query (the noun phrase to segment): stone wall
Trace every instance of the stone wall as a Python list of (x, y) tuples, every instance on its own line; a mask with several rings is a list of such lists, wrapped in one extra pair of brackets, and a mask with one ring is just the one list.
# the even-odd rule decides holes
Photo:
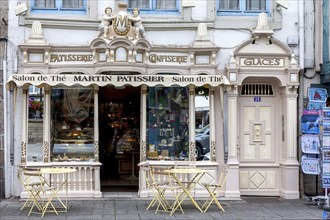
[(303, 185), (304, 189), (303, 190), (305, 195), (310, 196), (323, 195), (323, 190), (321, 181), (320, 176), (321, 175), (311, 175), (303, 174)]

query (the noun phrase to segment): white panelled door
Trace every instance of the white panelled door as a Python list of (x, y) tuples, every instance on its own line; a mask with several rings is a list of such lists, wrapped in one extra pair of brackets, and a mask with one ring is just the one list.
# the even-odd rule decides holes
[(276, 124), (281, 122), (277, 118), (276, 105), (276, 97), (248, 96), (248, 97), (239, 97), (239, 130), (240, 128), (239, 139), (240, 179), (240, 190), (242, 195), (269, 195), (276, 196), (279, 192), (279, 174), (278, 155), (280, 148), (277, 143), (277, 136), (279, 134), (276, 130)]

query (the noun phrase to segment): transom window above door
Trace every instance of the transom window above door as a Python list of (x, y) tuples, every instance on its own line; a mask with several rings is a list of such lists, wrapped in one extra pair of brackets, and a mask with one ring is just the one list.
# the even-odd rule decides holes
[(219, 16), (220, 15), (231, 15), (235, 14), (240, 15), (250, 15), (254, 13), (256, 14), (262, 12), (269, 12), (270, 4), (270, 0), (217, 0), (218, 4), (217, 7)]
[(63, 13), (86, 14), (86, 4), (87, 0), (31, 0), (31, 12), (34, 13)]
[(159, 13), (159, 14), (163, 13), (174, 12), (178, 12), (179, 10), (179, 0), (126, 0), (129, 9), (135, 8), (139, 8), (142, 14), (143, 13)]

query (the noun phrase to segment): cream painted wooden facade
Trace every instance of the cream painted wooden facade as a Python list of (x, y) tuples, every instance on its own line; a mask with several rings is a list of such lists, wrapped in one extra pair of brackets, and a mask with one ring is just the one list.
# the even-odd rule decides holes
[[(229, 168), (229, 179), (226, 190), (226, 194), (231, 196), (248, 195), (267, 195), (280, 196), (286, 198), (299, 198), (299, 164), (297, 160), (297, 117), (297, 94), (298, 82), (296, 76), (289, 75), (299, 73), (299, 67), (289, 49), (274, 38), (270, 42), (269, 33), (264, 33), (244, 43), (235, 50), (228, 68), (228, 73), (237, 73), (237, 81), (233, 82), (228, 91), (228, 126), (229, 156), (227, 164)], [(271, 64), (270, 60), (278, 60), (276, 65)], [(236, 182), (238, 185), (231, 185), (230, 182)], [(254, 60), (252, 64), (245, 60)], [(267, 62), (263, 62), (266, 58)]]
[[(231, 85), (215, 87), (210, 91), (210, 106), (216, 106), (216, 103), (224, 99), (223, 89), (226, 89), (226, 103), (223, 107), (228, 116), (228, 180), (225, 192), (225, 196), (229, 198), (244, 195), (280, 196), (286, 198), (299, 198), (298, 182), (299, 165), (296, 158), (296, 117), (297, 97), (296, 93), (298, 82), (292, 81), (290, 74), (298, 74), (299, 68), (289, 49), (274, 38), (270, 45), (268, 33), (260, 33), (258, 37), (243, 43), (232, 55), (228, 69), (228, 77), (231, 81)], [(75, 167), (79, 172), (72, 175), (70, 181), (71, 188), (70, 196), (75, 197), (80, 196), (84, 197), (89, 196), (98, 197), (102, 196), (100, 185), (99, 163), (97, 159), (91, 164), (71, 163), (67, 164), (50, 162), (48, 144), (43, 146), (45, 153), (44, 164), (30, 164), (30, 166)], [(217, 175), (224, 165), (222, 160), (224, 153), (221, 149), (222, 143), (214, 144), (211, 155), (213, 159), (209, 162), (198, 162), (190, 161), (197, 166), (209, 170), (209, 174), (205, 176), (205, 181), (215, 182)], [(141, 109), (142, 113), (141, 136), (141, 162), (146, 162), (145, 149), (146, 136), (145, 132), (146, 100), (145, 86), (141, 86)], [(222, 109), (215, 107), (210, 109), (211, 121), (210, 127), (213, 131), (210, 142), (217, 143), (216, 136), (221, 129), (215, 123), (220, 116), (217, 112)], [(142, 166), (139, 181), (139, 195), (143, 197), (152, 195), (145, 182), (146, 173)], [(102, 40), (96, 40), (91, 43), (95, 54), (107, 48)], [(129, 42), (125, 39), (115, 39), (111, 47), (115, 54), (116, 49)], [(207, 51), (217, 49), (207, 48), (182, 48), (190, 52), (198, 50), (194, 55), (203, 54)], [(116, 67), (116, 71), (125, 71), (138, 65), (132, 61), (123, 66)], [(51, 69), (54, 73), (67, 72), (77, 68), (68, 66), (64, 69), (60, 66)], [(95, 101), (94, 114), (98, 118), (98, 88), (96, 84), (94, 97)], [(35, 50), (35, 45), (21, 45), (27, 56)], [(32, 67), (28, 67), (28, 58), (22, 73), (29, 73), (39, 71)], [(44, 121), (45, 128), (49, 127), (48, 110), (46, 109)], [(148, 161), (152, 164), (173, 165), (173, 162), (160, 161), (156, 162)], [(205, 197), (205, 192), (199, 187), (195, 192), (197, 196)], [(56, 51), (56, 48), (40, 46), (37, 48), (52, 52)], [(194, 93), (192, 92), (190, 98), (190, 110), (194, 109)], [(26, 149), (26, 144), (22, 144), (22, 161), (23, 163)], [(168, 71), (166, 66), (151, 71), (161, 72)], [(49, 131), (45, 130), (44, 142), (48, 143)], [(97, 144), (95, 144), (95, 158), (99, 157), (99, 152)], [(95, 127), (95, 143), (97, 143), (98, 132), (98, 126)], [(61, 182), (61, 177), (54, 176), (55, 184)], [(141, 49), (141, 45), (149, 45), (142, 41), (136, 44)], [(69, 54), (78, 49), (71, 48), (65, 52)], [(50, 101), (49, 94), (46, 89), (45, 100)], [(23, 101), (27, 98), (25, 90), (23, 86)], [(190, 135), (190, 143), (194, 143), (194, 135)], [(158, 52), (152, 48), (146, 47), (147, 51)], [(134, 54), (128, 52), (128, 60), (135, 60), (129, 54)], [(166, 48), (167, 53), (178, 51)], [(205, 72), (205, 67), (194, 72)], [(23, 82), (18, 83), (24, 86), (31, 82)], [(43, 66), (47, 68), (49, 62), (44, 62)], [(107, 69), (100, 68), (97, 72), (101, 72)], [(237, 74), (236, 80), (230, 74)], [(194, 113), (190, 112), (192, 122)], [(212, 64), (207, 67), (211, 72)], [(109, 63), (117, 63), (115, 59)], [(26, 126), (23, 122), (23, 132)], [(214, 101), (216, 96), (219, 101)], [(181, 161), (182, 165), (188, 164)]]
[[(197, 24), (194, 20), (193, 28), (187, 16), (193, 17), (190, 8), (183, 9), (184, 30), (181, 30), (180, 21), (163, 23), (154, 21), (146, 23), (146, 33), (151, 38), (134, 40), (126, 38), (103, 39), (95, 37), (95, 28), (97, 21), (90, 22), (85, 28), (81, 28), (82, 21), (74, 20), (74, 28), (81, 32), (76, 34), (68, 28), (70, 21), (65, 21), (59, 25), (50, 19), (45, 20), (46, 27), (42, 26), (45, 35), (39, 38), (18, 39), (17, 45), (22, 53), (20, 58), (22, 62), (17, 74), (26, 74), (37, 73), (47, 75), (57, 75), (64, 72), (82, 72), (87, 75), (94, 75), (104, 71), (125, 72), (134, 71), (144, 75), (168, 72), (189, 76), (202, 74), (223, 76), (230, 81), (230, 85), (218, 84), (210, 88), (210, 125), (211, 161), (201, 161), (177, 162), (183, 165), (190, 163), (210, 171), (205, 177), (205, 181), (216, 182), (217, 176), (222, 168), (226, 167), (228, 177), (223, 196), (227, 198), (238, 198), (242, 195), (277, 196), (289, 199), (299, 198), (299, 165), (297, 157), (297, 95), (300, 67), (297, 63), (292, 49), (283, 43), (286, 33), (275, 37), (271, 28), (255, 28), (258, 24), (257, 17), (240, 18), (228, 24), (208, 13), (207, 18), (213, 19), (217, 29), (212, 30), (210, 22), (205, 24), (207, 36), (198, 35)], [(44, 123), (44, 161), (40, 163), (31, 163), (27, 165), (38, 167), (73, 167), (79, 171), (70, 176), (70, 197), (103, 197), (100, 185), (100, 161), (62, 163), (49, 161), (50, 121), (49, 114), (50, 110), (46, 103)], [(13, 101), (16, 107), (15, 116), (15, 164), (6, 172), (15, 174), (8, 179), (8, 183), (14, 189), (6, 194), (26, 196), (17, 182), (16, 175), (18, 166), (24, 161), (27, 139), (27, 114), (24, 108), (27, 104), (27, 82), (17, 89)], [(185, 66), (168, 63), (157, 66), (147, 62), (137, 62), (137, 52), (146, 59), (151, 53), (187, 55), (189, 63)], [(52, 53), (63, 54), (86, 53), (93, 55), (93, 60), (86, 64), (77, 64), (49, 65), (49, 57)], [(146, 112), (146, 85), (140, 85), (141, 101), (140, 162), (145, 162)], [(139, 173), (139, 197), (152, 197), (152, 192), (147, 188), (145, 171), (142, 167)], [(194, 121), (194, 85), (189, 85), (189, 120)], [(27, 35), (31, 36), (31, 25), (34, 21), (43, 19), (27, 16), (25, 21), (19, 19), (19, 25), (26, 25)], [(271, 26), (275, 29), (284, 26), (279, 11), (274, 8), (273, 20)], [(73, 38), (63, 39), (63, 44), (59, 43), (60, 35), (52, 36), (54, 27), (59, 28), (61, 33), (75, 34)], [(127, 50), (127, 61), (116, 62), (116, 51), (119, 47)], [(44, 58), (43, 62), (38, 64), (29, 62), (29, 52), (42, 54)], [(98, 119), (98, 96), (99, 86), (96, 82), (94, 86), (94, 115)], [(190, 125), (189, 147), (194, 152), (195, 134), (194, 125)], [(195, 63), (198, 55), (204, 56), (209, 55), (209, 63), (200, 65)], [(97, 139), (99, 134), (97, 126), (94, 134), (95, 159), (99, 156)], [(179, 37), (171, 45), (172, 34), (178, 32), (182, 39), (196, 39), (184, 44)], [(244, 19), (244, 28), (253, 29), (244, 33), (238, 31), (233, 34), (231, 28), (239, 28)], [(51, 102), (49, 94), (50, 85), (45, 85), (45, 100), (48, 104)], [(198, 197), (205, 197), (206, 193), (202, 188), (197, 188), (194, 194)], [(173, 161), (153, 161), (152, 164), (173, 165)], [(51, 176), (55, 185), (62, 181), (60, 176)], [(215, 3), (207, 4), (207, 12), (212, 11)], [(169, 39), (165, 45), (157, 43), (158, 39)], [(94, 5), (91, 9), (95, 18), (98, 11)], [(223, 47), (230, 42), (231, 36), (235, 46)], [(101, 63), (98, 56), (107, 57)], [(225, 152), (228, 152), (228, 158), (225, 162)], [(251, 93), (243, 93), (244, 88)], [(75, 40), (79, 41), (78, 45), (73, 44)], [(165, 27), (166, 31), (158, 31)]]

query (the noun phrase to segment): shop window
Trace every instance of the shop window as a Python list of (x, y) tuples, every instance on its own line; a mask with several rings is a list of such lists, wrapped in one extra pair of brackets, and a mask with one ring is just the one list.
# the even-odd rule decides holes
[(128, 7), (131, 11), (134, 8), (139, 8), (141, 13), (164, 13), (175, 12), (179, 12), (179, 1), (177, 0), (142, 0), (138, 1), (134, 0), (127, 0), (126, 2), (128, 3)]
[(265, 12), (268, 13), (269, 11), (270, 5), (270, 1), (268, 0), (217, 0), (217, 4), (218, 12), (219, 15), (231, 15), (235, 14), (240, 15), (249, 15), (254, 14), (256, 15), (261, 12)]
[(86, 14), (86, 4), (87, 0), (31, 0), (31, 12), (36, 13), (59, 13), (82, 14)]
[(43, 90), (34, 86), (30, 86), (28, 92), (28, 119), (29, 117), (28, 124), (28, 144), (26, 152), (27, 156), (27, 162), (41, 162), (43, 159), (43, 119), (42, 121), (43, 115)]
[(196, 142), (197, 160), (209, 160), (210, 158), (209, 152), (210, 152), (209, 118), (209, 100), (208, 89), (203, 87), (198, 87), (197, 89), (196, 87), (195, 106), (195, 140)]
[(67, 87), (65, 88), (51, 89), (51, 137), (52, 141), (51, 148), (51, 161), (90, 161), (94, 160), (94, 107), (93, 90), (88, 88), (71, 88)]
[(189, 127), (188, 120), (189, 122), (188, 95), (188, 88), (182, 87), (148, 87), (147, 104), (147, 159), (152, 160), (189, 160)]

